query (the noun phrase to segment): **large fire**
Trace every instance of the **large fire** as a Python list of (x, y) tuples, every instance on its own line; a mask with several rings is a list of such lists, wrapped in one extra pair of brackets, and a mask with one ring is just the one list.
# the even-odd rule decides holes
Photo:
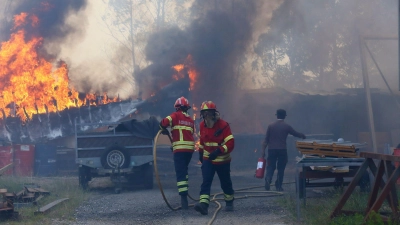
[[(43, 43), (43, 38), (30, 34), (28, 35), (24, 27), (29, 26), (34, 30), (40, 22), (37, 16), (26, 13), (22, 13), (14, 17), (14, 25), (11, 36), (9, 40), (1, 44), (0, 55), (0, 107), (7, 116), (14, 115), (19, 117), (24, 120), (29, 119), (33, 114), (59, 111), (71, 107), (78, 107), (89, 102), (94, 103), (98, 97), (93, 94), (87, 94), (85, 99), (79, 99), (79, 93), (69, 86), (68, 68), (65, 62), (59, 62), (57, 66), (48, 61), (42, 56), (38, 52)], [(102, 103), (106, 103), (118, 100), (116, 99), (109, 99), (103, 96)]]

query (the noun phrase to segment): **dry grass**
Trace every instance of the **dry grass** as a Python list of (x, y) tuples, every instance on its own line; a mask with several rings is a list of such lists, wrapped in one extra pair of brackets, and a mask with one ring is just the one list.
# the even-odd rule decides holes
[[(19, 212), (19, 216), (18, 220), (12, 220), (0, 221), (6, 224), (25, 224), (29, 225), (38, 224), (44, 225), (49, 224), (67, 224), (75, 220), (74, 214), (77, 207), (90, 196), (90, 193), (79, 189), (77, 177), (62, 177), (46, 178), (24, 177), (12, 177), (2, 176), (0, 180), (0, 188), (7, 188), (8, 192), (18, 192), (24, 189), (23, 188), (24, 184), (33, 183), (50, 192), (50, 195), (42, 199), (38, 202), (38, 206), (26, 207), (15, 210)], [(44, 215), (34, 215), (34, 212), (40, 207), (61, 198), (68, 198), (70, 199), (56, 206)]]

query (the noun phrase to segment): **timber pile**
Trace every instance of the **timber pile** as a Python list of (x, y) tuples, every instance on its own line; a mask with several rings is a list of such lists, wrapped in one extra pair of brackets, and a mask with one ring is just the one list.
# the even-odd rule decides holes
[(296, 142), (296, 147), (302, 154), (309, 155), (315, 155), (321, 157), (330, 156), (330, 157), (353, 158), (359, 158), (358, 153), (359, 149), (366, 147), (366, 144), (355, 143), (349, 142), (334, 142), (331, 140), (304, 140)]
[[(35, 204), (41, 199), (45, 196), (49, 195), (51, 193), (48, 191), (43, 189), (39, 186), (33, 185), (30, 186), (24, 186), (24, 189), (16, 193), (6, 193), (8, 192), (2, 193), (4, 198), (5, 197), (14, 203), (31, 203)], [(2, 190), (7, 190), (5, 189), (0, 189), (0, 194)]]
[(50, 194), (50, 192), (41, 188), (38, 186), (33, 184), (31, 185), (25, 185), (23, 190), (16, 193), (14, 192), (7, 192), (7, 189), (0, 189), (0, 195), (2, 195), (2, 202), (0, 199), (0, 218), (10, 218), (18, 216), (18, 213), (13, 209), (23, 206), (29, 206), (36, 205), (39, 200), (46, 196)]
[(9, 218), (17, 215), (16, 211), (15, 213), (14, 211), (14, 207), (13, 202), (12, 193), (7, 193), (7, 189), (0, 189), (0, 194), (2, 195), (2, 199), (0, 202), (0, 218)]
[(15, 194), (15, 198), (14, 200), (15, 202), (24, 203), (38, 203), (36, 202), (44, 197), (42, 196), (46, 196), (50, 194), (50, 192), (41, 188), (38, 186), (33, 185), (29, 186), (28, 185), (23, 187), (25, 188), (19, 192)]

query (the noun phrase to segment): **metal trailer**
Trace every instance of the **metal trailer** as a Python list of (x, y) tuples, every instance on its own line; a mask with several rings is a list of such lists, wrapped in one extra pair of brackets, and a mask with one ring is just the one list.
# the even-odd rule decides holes
[[(91, 123), (75, 123), (76, 157), (76, 162), (79, 166), (79, 184), (83, 189), (87, 189), (89, 181), (94, 177), (101, 177), (110, 176), (111, 180), (115, 185), (115, 193), (120, 193), (122, 183), (126, 183), (130, 185), (142, 185), (147, 189), (153, 189), (153, 140), (148, 138), (142, 138), (135, 136), (129, 132), (116, 132), (117, 123), (100, 123), (95, 124)], [(104, 131), (94, 132), (78, 132), (82, 130), (90, 130), (89, 129), (97, 128)]]

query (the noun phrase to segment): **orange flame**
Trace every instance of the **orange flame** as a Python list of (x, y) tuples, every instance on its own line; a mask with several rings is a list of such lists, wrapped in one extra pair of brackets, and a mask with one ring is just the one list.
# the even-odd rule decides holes
[(173, 67), (178, 73), (184, 69), (184, 65), (183, 64), (179, 64), (174, 66)]
[(195, 147), (195, 151), (198, 151), (199, 149), (200, 142), (200, 138), (196, 132), (194, 132)]
[(195, 106), (195, 104), (192, 104), (193, 116), (193, 120), (196, 120), (196, 116), (198, 112), (198, 107)]
[[(13, 33), (8, 41), (1, 43), (0, 54), (0, 106), (8, 116), (14, 114), (24, 120), (28, 119), (35, 113), (53, 112), (75, 106), (85, 105), (85, 101), (80, 100), (77, 91), (69, 87), (68, 69), (67, 65), (63, 62), (56, 66), (39, 55), (37, 51), (42, 45), (43, 37), (27, 37), (26, 31), (21, 27), (28, 24), (35, 28), (39, 22), (38, 16), (22, 13), (14, 17), (14, 24)], [(93, 94), (87, 94), (87, 100), (95, 98)], [(103, 97), (105, 102), (116, 101), (116, 99), (109, 99)]]
[[(190, 56), (189, 54), (185, 60), (184, 64), (178, 64), (172, 67), (176, 72), (172, 77), (174, 78), (172, 79), (178, 80), (186, 77), (187, 76), (189, 77), (190, 81), (190, 85), (189, 90), (193, 90), (195, 87), (195, 83), (197, 82), (198, 78), (198, 71), (195, 69), (191, 54)], [(185, 71), (188, 74), (186, 75), (185, 76)]]
[(192, 107), (193, 111), (198, 111), (198, 107), (195, 106), (195, 104), (192, 104)]
[(195, 68), (193, 60), (191, 55), (187, 55), (189, 56), (186, 58), (186, 62), (185, 62), (188, 66), (189, 67), (188, 71), (190, 82), (190, 89), (188, 90), (194, 90), (195, 83), (197, 82), (198, 76), (199, 75), (197, 70)]

